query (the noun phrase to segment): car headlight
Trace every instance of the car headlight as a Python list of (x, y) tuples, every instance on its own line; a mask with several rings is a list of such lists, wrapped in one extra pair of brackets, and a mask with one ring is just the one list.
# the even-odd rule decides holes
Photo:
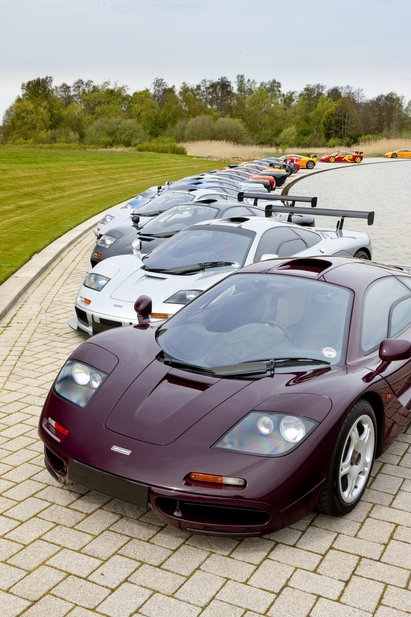
[(114, 216), (109, 214), (106, 214), (99, 222), (99, 224), (104, 225), (105, 225), (111, 222), (114, 218)]
[(83, 283), (85, 287), (92, 289), (96, 291), (101, 291), (104, 287), (110, 280), (110, 278), (104, 276), (97, 273), (90, 272), (86, 277)]
[(230, 450), (237, 452), (262, 456), (281, 456), (290, 452), (298, 446), (316, 427), (319, 423), (304, 417), (278, 413), (253, 411), (234, 426), (220, 439), (214, 444), (214, 448)]
[(190, 302), (202, 293), (203, 293), (203, 290), (198, 290), (195, 289), (191, 290), (181, 290), (174, 294), (165, 301), (165, 303), (182, 304), (186, 304)]
[(107, 374), (88, 365), (77, 361), (68, 360), (60, 372), (55, 382), (54, 387), (55, 391), (62, 397), (80, 407), (84, 408), (102, 384), (106, 378)]
[(111, 246), (118, 238), (115, 237), (108, 234), (105, 234), (98, 240), (97, 245), (107, 248)]

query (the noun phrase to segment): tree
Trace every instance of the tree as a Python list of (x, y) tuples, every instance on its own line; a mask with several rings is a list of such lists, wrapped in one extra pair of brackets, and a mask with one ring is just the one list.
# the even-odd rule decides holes
[(134, 92), (131, 97), (131, 115), (148, 133), (152, 133), (153, 126), (155, 126), (160, 112), (158, 103), (152, 94), (147, 88), (145, 90)]
[(322, 129), (326, 140), (337, 139), (345, 146), (349, 146), (357, 141), (362, 133), (362, 128), (353, 101), (349, 98), (343, 97), (328, 110), (325, 114), (322, 121)]

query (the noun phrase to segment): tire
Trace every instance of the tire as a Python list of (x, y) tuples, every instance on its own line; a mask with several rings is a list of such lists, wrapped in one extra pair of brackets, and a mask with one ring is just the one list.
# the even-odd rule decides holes
[(336, 516), (342, 516), (353, 510), (360, 500), (366, 488), (374, 461), (376, 441), (376, 418), (372, 407), (366, 400), (359, 400), (351, 409), (343, 425), (337, 440), (324, 484), (316, 509), (326, 514)]
[(354, 162), (356, 163), (360, 163), (362, 161), (361, 157), (357, 156), (356, 158), (355, 156)]
[(329, 161), (330, 163), (334, 163), (336, 159), (334, 158), (336, 157), (333, 156), (329, 157)]
[(306, 164), (306, 168), (310, 170), (314, 168), (315, 164), (313, 161), (308, 161)]
[(397, 158), (398, 157), (397, 153), (392, 153), (391, 157), (393, 158)]
[(365, 250), (359, 249), (354, 255), (354, 257), (359, 259), (370, 260), (370, 258), (368, 254)]

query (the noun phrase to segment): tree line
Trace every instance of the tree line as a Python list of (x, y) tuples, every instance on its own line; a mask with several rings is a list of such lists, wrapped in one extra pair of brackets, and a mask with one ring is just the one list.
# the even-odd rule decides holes
[(137, 147), (143, 143), (177, 143), (202, 140), (224, 140), (241, 144), (269, 145), (283, 148), (293, 146), (304, 148), (341, 145), (350, 146), (360, 141), (411, 136), (411, 101), (406, 104), (404, 97), (392, 92), (367, 100), (361, 89), (354, 89), (349, 86), (326, 88), (323, 84), (307, 85), (299, 92), (282, 92), (281, 83), (274, 79), (259, 83), (238, 74), (234, 84), (224, 76), (216, 80), (203, 79), (196, 85), (182, 84), (178, 90), (161, 78), (155, 78), (151, 87), (129, 94), (128, 87), (107, 81), (99, 85), (90, 80), (79, 79), (71, 85), (64, 83), (54, 87), (52, 76), (39, 77), (22, 84), (21, 93), (6, 111), (3, 118), (2, 137), (4, 144), (82, 144), (101, 147)]

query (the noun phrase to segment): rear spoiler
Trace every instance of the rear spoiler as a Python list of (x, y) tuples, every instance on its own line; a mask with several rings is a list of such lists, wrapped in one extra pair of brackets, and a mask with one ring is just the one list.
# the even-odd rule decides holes
[(288, 195), (287, 196), (277, 195), (268, 195), (264, 193), (258, 192), (254, 193), (248, 192), (238, 192), (238, 201), (243, 202), (245, 198), (250, 199), (254, 199), (254, 205), (258, 205), (258, 200), (262, 199), (266, 201), (271, 200), (277, 201), (281, 201), (293, 207), (295, 206), (295, 202), (306, 202), (311, 204), (311, 207), (316, 207), (317, 203), (317, 197), (292, 196)]
[[(333, 216), (340, 217), (340, 221), (337, 222), (337, 231), (342, 230), (345, 218), (349, 218), (366, 219), (368, 225), (372, 225), (374, 222), (375, 211), (361, 211), (326, 208), (316, 208), (317, 201), (317, 197), (305, 197), (287, 196), (265, 195), (243, 192), (238, 194), (238, 200), (242, 202), (244, 198), (255, 198), (254, 204), (257, 205), (257, 201), (262, 198), (266, 201), (272, 200), (274, 201), (291, 202), (292, 209), (290, 209), (287, 222), (292, 222), (292, 214), (307, 214), (307, 207), (295, 207), (294, 203), (298, 201), (311, 203), (311, 207), (316, 207), (315, 214), (322, 216)], [(269, 204), (265, 208), (265, 217), (271, 217), (273, 212), (279, 212), (284, 214), (284, 205)]]

